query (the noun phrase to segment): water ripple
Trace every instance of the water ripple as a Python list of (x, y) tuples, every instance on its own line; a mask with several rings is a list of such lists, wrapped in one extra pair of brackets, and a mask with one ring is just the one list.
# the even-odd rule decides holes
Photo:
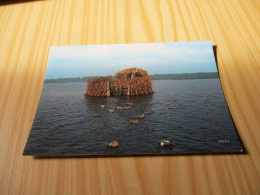
[[(26, 155), (63, 155), (72, 154), (76, 155), (115, 154), (158, 153), (212, 152), (217, 152), (240, 151), (241, 147), (224, 98), (220, 84), (219, 79), (206, 79), (204, 80), (179, 80), (153, 81), (153, 88), (155, 92), (153, 95), (134, 97), (123, 97), (103, 98), (91, 97), (85, 98), (83, 95), (86, 88), (86, 83), (77, 83), (45, 84), (31, 132), (24, 153)], [(172, 137), (173, 147), (163, 148), (159, 147), (157, 140)], [(127, 103), (132, 103), (132, 110), (117, 110), (113, 113), (108, 113), (106, 109), (113, 109), (118, 105), (123, 106)], [(137, 115), (151, 110), (151, 114), (140, 120), (138, 125), (133, 124), (129, 124), (129, 120), (135, 119)], [(113, 140), (118, 140), (120, 146), (117, 149), (113, 148), (107, 148), (104, 143)], [(168, 106), (177, 106), (178, 110), (169, 110)], [(92, 113), (101, 113), (101, 117), (93, 117)], [(218, 143), (222, 139), (229, 140), (229, 143)], [(107, 108), (99, 108), (100, 104), (105, 104)]]

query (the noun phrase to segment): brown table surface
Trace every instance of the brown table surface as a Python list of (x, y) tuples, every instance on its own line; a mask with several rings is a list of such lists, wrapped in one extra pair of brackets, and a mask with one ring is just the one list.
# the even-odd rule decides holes
[[(0, 11), (0, 194), (141, 194), (260, 194), (260, 38), (260, 1), (246, 0), (235, 1), (217, 0), (176, 1), (164, 0), (129, 0), (65, 1), (47, 1), (7, 1), (1, 2)], [(248, 155), (205, 155), (183, 156), (149, 157), (90, 158), (46, 159), (36, 159), (32, 157), (23, 157), (22, 153), (27, 140), (37, 107), (47, 65), (49, 49), (51, 45), (77, 45), (123, 43), (167, 42), (186, 41), (203, 41), (210, 40), (218, 47), (218, 63), (221, 80), (228, 104), (240, 135), (248, 152)]]

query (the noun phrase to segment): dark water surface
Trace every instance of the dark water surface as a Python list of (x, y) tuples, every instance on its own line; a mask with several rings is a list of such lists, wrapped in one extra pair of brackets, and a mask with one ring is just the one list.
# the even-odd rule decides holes
[[(156, 92), (152, 95), (132, 97), (115, 97), (105, 98), (91, 97), (85, 98), (83, 95), (86, 89), (86, 83), (49, 83), (44, 85), (33, 126), (26, 146), (24, 151), (24, 155), (66, 155), (131, 154), (163, 153), (224, 152), (238, 152), (242, 150), (239, 140), (227, 107), (222, 90), (219, 79), (196, 79), (191, 80), (157, 80), (153, 81), (153, 90)], [(108, 113), (107, 109), (114, 109), (116, 105), (126, 106), (126, 103), (133, 103), (131, 110), (117, 110), (113, 113)], [(157, 141), (161, 139), (166, 139), (171, 136), (173, 145), (169, 147), (159, 147)], [(137, 115), (151, 110), (151, 115), (146, 115), (145, 119), (139, 119), (139, 124), (130, 124), (129, 120), (135, 119)], [(107, 148), (104, 143), (111, 140), (116, 140), (120, 143), (118, 148)], [(178, 110), (168, 110), (168, 106), (177, 106)], [(92, 113), (101, 113), (101, 117), (93, 117)], [(107, 108), (99, 108), (100, 104), (105, 104)]]

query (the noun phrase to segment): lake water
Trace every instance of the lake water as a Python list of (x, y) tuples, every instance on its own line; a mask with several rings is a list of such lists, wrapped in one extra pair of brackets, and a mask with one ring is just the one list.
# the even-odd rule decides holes
[[(223, 94), (219, 79), (195, 79), (191, 80), (157, 80), (153, 81), (153, 89), (155, 93), (151, 95), (131, 97), (112, 97), (108, 98), (90, 97), (85, 98), (83, 94), (86, 92), (86, 83), (52, 83), (44, 84), (42, 93), (33, 125), (27, 144), (24, 151), (24, 155), (95, 155), (142, 154), (152, 154), (157, 153), (161, 154), (176, 153), (233, 152), (240, 152), (242, 149)], [(117, 110), (113, 113), (106, 112), (109, 109), (114, 109), (118, 105), (126, 107), (127, 103), (133, 103), (131, 110)], [(171, 137), (173, 145), (169, 147), (160, 147), (157, 141)], [(135, 119), (138, 115), (151, 110), (151, 115), (146, 115), (144, 119), (139, 119), (139, 124), (130, 124), (129, 121)], [(104, 142), (115, 140), (119, 142), (119, 148), (110, 148), (106, 147)], [(101, 113), (101, 117), (93, 117), (92, 113)], [(177, 110), (167, 108), (170, 106), (178, 106)], [(100, 104), (105, 104), (107, 108), (99, 108)]]

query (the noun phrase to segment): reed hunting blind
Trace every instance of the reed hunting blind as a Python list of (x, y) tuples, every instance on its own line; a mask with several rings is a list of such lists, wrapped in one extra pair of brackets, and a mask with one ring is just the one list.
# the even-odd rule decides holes
[(132, 96), (152, 94), (153, 93), (152, 86), (151, 78), (148, 74), (148, 72), (142, 69), (134, 68), (131, 68), (120, 71), (116, 73), (114, 79), (112, 76), (92, 78), (88, 80), (87, 89), (85, 96), (88, 96), (107, 97), (120, 95), (125, 96)]

